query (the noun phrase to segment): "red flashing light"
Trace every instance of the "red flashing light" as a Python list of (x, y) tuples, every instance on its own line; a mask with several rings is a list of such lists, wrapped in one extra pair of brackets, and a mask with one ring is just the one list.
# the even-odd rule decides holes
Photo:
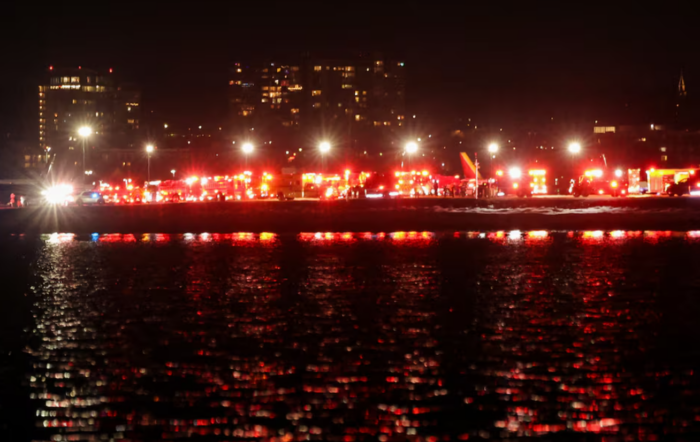
[(618, 187), (618, 185), (617, 181), (612, 181), (611, 183), (611, 187), (616, 188)]
[(497, 176), (503, 176), (503, 174), (504, 174), (502, 170), (499, 170), (496, 172)]
[(601, 195), (604, 193), (602, 189), (601, 190), (600, 189), (598, 193)]
[(49, 66), (49, 70), (53, 70), (55, 68), (53, 66)]
[(519, 187), (518, 183), (513, 183), (513, 188), (516, 189)]
[(109, 73), (113, 73), (113, 69), (111, 68), (109, 68)]
[(81, 68), (83, 67), (79, 66), (78, 69), (81, 70)]

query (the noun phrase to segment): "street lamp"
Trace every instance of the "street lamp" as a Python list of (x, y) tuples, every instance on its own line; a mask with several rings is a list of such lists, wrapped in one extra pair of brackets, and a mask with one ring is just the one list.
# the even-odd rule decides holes
[(247, 168), (248, 159), (248, 155), (252, 153), (254, 151), (254, 147), (253, 144), (248, 142), (249, 143), (244, 143), (242, 146), (242, 150), (245, 155), (245, 162)]
[(175, 179), (175, 175), (176, 171), (177, 170), (173, 169), (170, 171), (173, 176), (173, 180)]
[(574, 179), (576, 178), (575, 169), (575, 165), (574, 156), (580, 153), (581, 151), (581, 144), (577, 142), (571, 142), (568, 147), (568, 149), (571, 154), (571, 162), (572, 172), (574, 172)]
[(499, 147), (497, 143), (490, 143), (488, 147), (488, 152), (490, 153), (489, 158), (490, 156), (490, 172), (492, 176), (493, 174), (493, 159), (498, 151)]
[[(408, 156), (408, 160), (409, 166), (410, 168), (410, 165), (411, 155), (416, 153), (418, 150), (418, 144), (415, 142), (409, 142), (405, 145), (405, 150), (403, 154)], [(403, 163), (403, 159), (401, 165), (402, 169), (404, 167)]]
[(321, 152), (322, 166), (322, 171), (325, 172), (325, 154), (327, 154), (331, 149), (331, 145), (328, 141), (324, 141), (319, 144), (319, 151)]
[(86, 162), (85, 158), (86, 156), (85, 151), (86, 147), (87, 139), (92, 133), (92, 129), (91, 128), (87, 126), (82, 126), (84, 127), (80, 127), (78, 131), (78, 135), (82, 138), (82, 144), (83, 164), (83, 168), (84, 174), (86, 171)]
[(152, 154), (154, 150), (154, 146), (152, 145), (147, 145), (146, 148), (148, 163), (148, 180), (150, 183), (150, 162), (151, 154)]

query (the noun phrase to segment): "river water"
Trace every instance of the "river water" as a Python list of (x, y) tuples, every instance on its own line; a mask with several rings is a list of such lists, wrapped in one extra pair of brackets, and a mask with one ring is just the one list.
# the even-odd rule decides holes
[(92, 235), (7, 236), (0, 239), (2, 288), (0, 302), (0, 441), (239, 440), (424, 441), (541, 438), (548, 440), (698, 440), (700, 436), (700, 232), (541, 232), (483, 232), (307, 233), (279, 236), (274, 234)]

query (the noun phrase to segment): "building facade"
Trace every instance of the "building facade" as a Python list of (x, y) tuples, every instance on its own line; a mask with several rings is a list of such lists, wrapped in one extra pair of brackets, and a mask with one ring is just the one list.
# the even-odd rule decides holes
[[(47, 162), (54, 167), (71, 172), (83, 170), (83, 148), (85, 148), (86, 169), (90, 169), (89, 160), (99, 158), (99, 149), (134, 149), (139, 139), (141, 112), (141, 100), (140, 93), (136, 88), (121, 84), (116, 79), (111, 68), (105, 72), (80, 67), (57, 69), (50, 67), (47, 72), (43, 84), (38, 87), (39, 135), (39, 147)], [(80, 128), (89, 128), (89, 134), (80, 135)]]
[(332, 139), (334, 145), (353, 148), (360, 151), (380, 149), (390, 139), (396, 138), (406, 123), (405, 96), (405, 62), (387, 60), (381, 56), (376, 55), (349, 59), (330, 59), (302, 57), (293, 62), (268, 62), (254, 63), (236, 62), (231, 67), (229, 85), (229, 126), (233, 137), (249, 134), (252, 129), (259, 133), (264, 132), (273, 138), (287, 140), (287, 145), (280, 144), (281, 149), (295, 148), (294, 143), (301, 144), (310, 139)]

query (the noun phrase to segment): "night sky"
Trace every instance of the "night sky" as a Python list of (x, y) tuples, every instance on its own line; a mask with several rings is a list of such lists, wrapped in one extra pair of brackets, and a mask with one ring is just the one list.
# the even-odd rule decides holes
[(306, 51), (325, 56), (343, 56), (356, 51), (379, 51), (407, 63), (409, 111), (438, 118), (473, 117), (494, 125), (528, 124), (550, 116), (610, 120), (620, 119), (626, 105), (637, 118), (651, 117), (657, 105), (673, 94), (683, 67), (689, 94), (700, 91), (700, 32), (690, 3), (657, 3), (652, 9), (642, 3), (586, 2), (574, 7), (566, 2), (493, 2), (480, 6), (471, 2), (409, 1), (378, 5), (375, 1), (333, 2), (235, 2), (76, 2), (54, 2), (48, 8), (27, 2), (4, 3), (0, 21), (0, 45), (3, 61), (0, 71), (0, 127), (18, 130), (22, 115), (33, 115), (36, 82), (48, 65), (113, 68), (121, 77), (141, 86), (145, 108), (168, 120), (203, 124), (218, 122), (226, 110), (227, 66), (235, 60), (295, 57)]

